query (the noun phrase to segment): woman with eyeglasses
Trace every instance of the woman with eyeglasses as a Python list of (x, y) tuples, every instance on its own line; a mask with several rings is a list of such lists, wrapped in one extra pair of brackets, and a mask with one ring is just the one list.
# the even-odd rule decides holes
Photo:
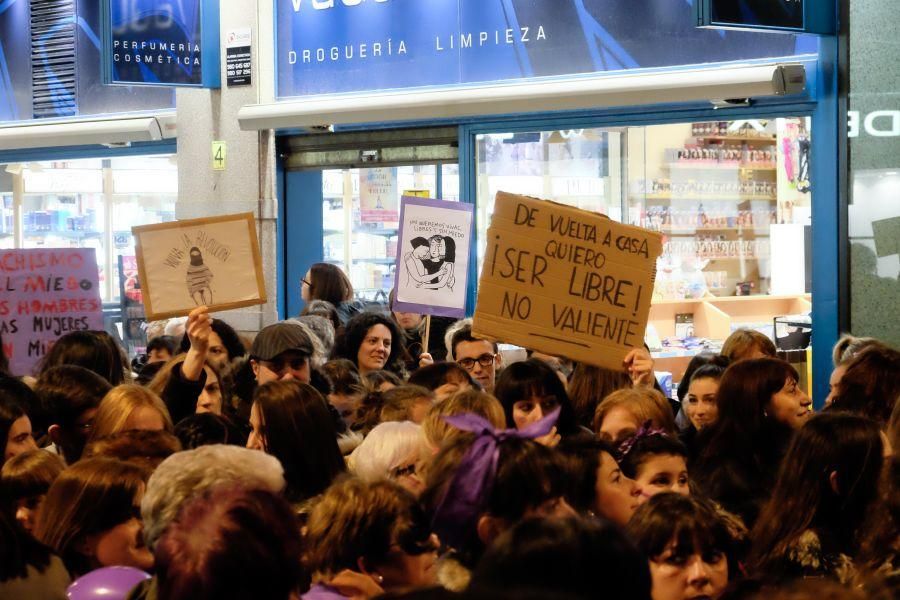
[(362, 310), (362, 304), (354, 300), (354, 292), (352, 284), (346, 274), (336, 265), (328, 263), (314, 263), (301, 280), (301, 297), (306, 304), (316, 300), (323, 300), (332, 304), (337, 312), (341, 324), (345, 325), (351, 318)]
[(336, 600), (352, 597), (372, 597), (384, 592), (389, 593), (433, 586), (436, 582), (438, 539), (431, 532), (428, 519), (411, 494), (393, 482), (385, 481), (367, 483), (357, 479), (348, 479), (330, 487), (311, 511), (307, 527), (305, 565), (312, 575), (313, 587), (301, 597), (305, 600)]

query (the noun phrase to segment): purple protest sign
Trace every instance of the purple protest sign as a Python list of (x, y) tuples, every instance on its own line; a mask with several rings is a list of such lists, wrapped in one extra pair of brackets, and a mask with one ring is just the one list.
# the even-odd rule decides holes
[(466, 203), (442, 201), (404, 195), (401, 202), (398, 245), (395, 275), (393, 311), (461, 318), (465, 316), (466, 293), (474, 206)]
[(71, 331), (98, 330), (103, 328), (102, 306), (99, 290), (99, 278), (95, 249), (36, 249), (0, 250), (0, 334), (3, 344), (3, 351), (10, 360), (10, 371), (15, 375), (31, 374), (36, 364), (47, 352), (59, 337)]

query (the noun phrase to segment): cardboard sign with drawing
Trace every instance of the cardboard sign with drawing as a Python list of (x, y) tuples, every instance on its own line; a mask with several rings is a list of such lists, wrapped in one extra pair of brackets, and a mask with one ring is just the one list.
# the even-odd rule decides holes
[(473, 329), (475, 335), (510, 343), (594, 365), (620, 370), (625, 356), (630, 349), (641, 346), (649, 314), (657, 258), (662, 252), (661, 234), (615, 222), (602, 215), (539, 199), (498, 192), (491, 224), (488, 230), (486, 256), (480, 279)]
[(255, 221), (252, 212), (243, 214), (187, 220), (135, 227), (132, 230), (135, 237), (140, 280), (147, 319), (151, 320), (186, 315), (197, 306), (207, 305), (211, 312), (265, 303), (266, 295)]

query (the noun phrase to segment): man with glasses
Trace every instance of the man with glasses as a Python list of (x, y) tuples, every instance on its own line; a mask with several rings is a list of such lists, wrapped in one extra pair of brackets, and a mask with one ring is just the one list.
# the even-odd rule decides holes
[(298, 325), (287, 322), (281, 322), (263, 328), (254, 339), (250, 355), (250, 362), (257, 384), (261, 385), (271, 381), (294, 379), (304, 383), (310, 383), (310, 357), (313, 352), (313, 345), (303, 328)]
[(452, 359), (470, 373), (479, 383), (486, 393), (493, 393), (496, 376), (501, 360), (497, 344), (489, 341), (473, 337), (472, 332), (471, 320), (466, 319), (448, 331), (450, 341), (448, 350)]

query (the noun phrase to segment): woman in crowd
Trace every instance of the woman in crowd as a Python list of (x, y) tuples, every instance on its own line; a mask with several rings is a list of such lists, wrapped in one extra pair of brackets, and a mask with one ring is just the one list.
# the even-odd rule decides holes
[(19, 599), (67, 600), (66, 591), (70, 583), (71, 579), (62, 560), (20, 526), (7, 510), (0, 510), (0, 578), (0, 598)]
[(523, 594), (535, 597), (542, 593), (551, 598), (563, 597), (575, 600), (589, 600), (599, 597), (621, 600), (650, 600), (651, 581), (646, 559), (625, 536), (621, 529), (598, 520), (572, 518), (555, 520), (543, 519), (531, 519), (522, 522), (500, 536), (487, 551), (475, 571), (470, 589), (485, 598), (496, 597), (519, 597)]
[(690, 377), (685, 396), (681, 403), (682, 411), (678, 416), (685, 416), (687, 424), (681, 431), (679, 435), (682, 442), (687, 446), (690, 459), (695, 458), (699, 452), (699, 446), (697, 441), (698, 433), (713, 424), (718, 417), (717, 395), (720, 382), (726, 368), (712, 362), (695, 369)]
[(221, 416), (210, 413), (199, 413), (182, 419), (174, 428), (174, 433), (180, 442), (183, 449), (187, 450), (210, 444), (231, 444), (245, 447), (247, 440), (247, 435), (235, 426), (232, 421)]
[(616, 391), (605, 398), (597, 406), (593, 421), (595, 433), (603, 440), (615, 445), (634, 435), (643, 424), (650, 420), (653, 427), (661, 429), (669, 435), (675, 435), (675, 423), (670, 405), (661, 393), (654, 389), (646, 388), (633, 388)]
[(688, 456), (687, 448), (677, 439), (660, 430), (646, 424), (632, 437), (623, 442), (618, 448), (619, 464), (625, 476), (634, 480), (644, 499), (660, 493), (669, 492), (690, 495), (690, 489), (687, 464)]
[(283, 464), (287, 486), (284, 496), (300, 510), (305, 508), (306, 501), (322, 493), (338, 475), (345, 471), (345, 464), (337, 443), (337, 438), (334, 424), (323, 397), (311, 386), (294, 381), (277, 381), (267, 383), (259, 387), (254, 395), (250, 421), (252, 430), (247, 443), (248, 448), (261, 450), (276, 457)]
[(134, 384), (122, 384), (109, 391), (100, 403), (94, 418), (89, 441), (112, 435), (127, 430), (141, 430), (173, 432), (173, 423), (164, 403), (159, 396), (145, 388)]
[(48, 436), (51, 443), (48, 450), (61, 455), (68, 464), (72, 464), (80, 458), (93, 426), (93, 421), (100, 403), (104, 397), (112, 388), (108, 381), (86, 368), (73, 365), (62, 365), (44, 370), (36, 382), (35, 391), (46, 411), (48, 427)]
[[(246, 356), (247, 351), (237, 332), (227, 323), (219, 318), (210, 319), (211, 330), (207, 335), (207, 341), (208, 347), (206, 355), (207, 360), (217, 366), (223, 376), (228, 376), (235, 361)], [(186, 325), (185, 335), (181, 337), (178, 353), (187, 353), (191, 347), (191, 339), (188, 329), (190, 325)]]
[(96, 373), (108, 381), (111, 385), (115, 386), (125, 382), (124, 362), (122, 358), (122, 352), (117, 343), (106, 332), (88, 331), (72, 331), (59, 338), (41, 361), (38, 372), (38, 376), (44, 371), (55, 366), (64, 365), (75, 365), (84, 367)]
[(457, 392), (472, 389), (481, 389), (472, 377), (464, 368), (453, 362), (437, 362), (418, 369), (409, 378), (408, 383), (426, 388), (433, 393), (436, 401), (440, 402)]
[(652, 498), (637, 510), (628, 524), (627, 532), (639, 549), (649, 561), (653, 600), (685, 600), (703, 598), (714, 600), (721, 597), (729, 582), (738, 572), (738, 559), (737, 544), (726, 520), (708, 500), (671, 493), (663, 493)]
[(392, 480), (416, 496), (422, 493), (424, 483), (419, 473), (426, 451), (425, 441), (420, 426), (408, 421), (382, 423), (374, 427), (350, 456), (348, 462), (349, 470), (364, 481)]
[(307, 303), (317, 300), (325, 300), (333, 305), (339, 317), (341, 325), (345, 325), (355, 314), (361, 311), (361, 304), (353, 301), (354, 293), (352, 285), (346, 274), (338, 266), (328, 263), (314, 263), (301, 280), (301, 298)]
[(147, 386), (150, 391), (158, 395), (163, 399), (172, 419), (175, 424), (192, 414), (207, 413), (221, 415), (229, 413), (228, 390), (217, 364), (207, 359), (202, 364), (202, 375), (195, 380), (189, 379), (184, 374), (185, 363), (189, 361), (189, 355), (180, 355), (167, 363), (156, 375)]
[(856, 337), (845, 333), (837, 342), (833, 348), (832, 353), (833, 369), (829, 379), (829, 393), (825, 400), (825, 406), (829, 406), (837, 392), (837, 388), (849, 362), (864, 350), (872, 346), (883, 346), (879, 341), (873, 338), (865, 337)]
[(59, 554), (74, 578), (100, 567), (119, 565), (151, 570), (154, 558), (143, 542), (139, 509), (145, 486), (147, 474), (142, 468), (132, 464), (108, 458), (93, 458), (82, 460), (63, 471), (51, 486), (39, 514), (34, 533), (36, 538)]
[(453, 552), (444, 558), (439, 576), (442, 585), (454, 591), (464, 589), (468, 583), (470, 572), (487, 546), (504, 531), (523, 519), (533, 517), (555, 518), (573, 516), (575, 512), (566, 500), (567, 486), (564, 461), (557, 452), (528, 438), (546, 434), (552, 426), (552, 418), (544, 419), (528, 431), (519, 432), (520, 437), (512, 436), (497, 440), (488, 421), (468, 415), (447, 418), (451, 424), (471, 433), (446, 443), (429, 467), (422, 503), (431, 515), (435, 533)]
[(173, 434), (163, 430), (126, 430), (112, 435), (92, 440), (85, 448), (83, 458), (100, 457), (113, 458), (135, 464), (151, 472), (168, 457), (182, 449), (180, 442)]
[(771, 339), (764, 334), (754, 330), (746, 329), (737, 329), (724, 341), (721, 353), (730, 363), (748, 359), (767, 358), (776, 358), (777, 350)]
[(900, 397), (900, 351), (879, 344), (870, 346), (861, 351), (847, 363), (844, 372), (832, 393), (832, 402), (830, 408), (860, 414), (875, 420), (883, 428), (887, 426), (896, 403)]
[(393, 388), (403, 384), (403, 380), (394, 373), (386, 370), (379, 370), (367, 372), (363, 378), (363, 382), (369, 392), (385, 392)]
[[(157, 542), (154, 553), (158, 580), (158, 597), (170, 600), (199, 600), (227, 598), (250, 598), (262, 600), (290, 600), (296, 597), (304, 577), (300, 561), (302, 542), (291, 507), (279, 496), (263, 490), (245, 489), (235, 486), (209, 490), (190, 500)], [(198, 543), (198, 532), (202, 532), (203, 541)]]
[(364, 376), (371, 371), (385, 369), (400, 375), (404, 374), (403, 359), (403, 345), (399, 342), (401, 334), (398, 327), (389, 317), (373, 312), (363, 312), (355, 316), (346, 323), (345, 329), (337, 341), (333, 358), (341, 358), (348, 359), (356, 365), (360, 374)]
[(559, 408), (559, 416), (552, 430), (538, 441), (552, 447), (562, 438), (588, 433), (577, 425), (573, 408), (565, 388), (555, 371), (542, 361), (535, 358), (509, 365), (500, 373), (495, 386), (494, 394), (503, 406), (508, 427), (520, 430), (541, 420)]
[(400, 386), (382, 393), (382, 404), (379, 416), (380, 422), (401, 421), (411, 421), (418, 424), (422, 423), (435, 401), (435, 395), (425, 387), (410, 384)]
[(599, 516), (621, 527), (625, 526), (643, 499), (641, 492), (635, 481), (624, 474), (616, 459), (616, 450), (609, 444), (601, 440), (577, 439), (571, 442), (565, 440), (559, 447), (568, 460), (567, 475), (569, 482), (568, 496), (575, 508), (583, 514)]
[[(38, 511), (51, 485), (64, 469), (65, 465), (60, 457), (49, 452), (41, 450), (32, 450), (16, 456), (6, 461), (0, 470), (0, 501), (12, 507), (17, 522), (28, 532), (33, 531)], [(6, 508), (0, 506), (0, 511)]]
[(458, 392), (442, 402), (434, 404), (429, 410), (422, 424), (422, 428), (425, 439), (431, 451), (435, 453), (445, 445), (462, 436), (470, 435), (447, 422), (446, 417), (468, 414), (473, 414), (484, 418), (493, 428), (498, 430), (506, 427), (506, 417), (502, 406), (496, 398), (486, 393), (472, 389), (465, 391)]
[(749, 562), (752, 571), (761, 578), (776, 581), (805, 577), (831, 577), (846, 583), (853, 576), (852, 559), (859, 551), (863, 521), (875, 505), (883, 462), (884, 448), (877, 423), (857, 415), (828, 412), (811, 418), (796, 435), (781, 466), (776, 484), (752, 533), (753, 547)]
[(411, 494), (394, 483), (386, 481), (367, 483), (357, 479), (348, 479), (330, 487), (311, 511), (306, 531), (304, 562), (315, 584), (302, 598), (309, 600), (335, 599), (377, 595), (380, 590), (387, 592), (429, 587), (435, 584), (438, 540), (430, 531), (428, 520)]
[(327, 398), (329, 402), (337, 411), (348, 427), (352, 427), (356, 424), (358, 412), (367, 394), (367, 389), (354, 362), (347, 359), (334, 359), (325, 363), (322, 368), (322, 372), (327, 376), (331, 383), (332, 389)]
[(762, 504), (770, 495), (778, 469), (794, 430), (799, 429), (810, 416), (810, 400), (798, 385), (799, 376), (791, 364), (771, 357), (734, 362), (722, 376), (717, 395), (718, 418), (715, 423), (703, 430), (698, 439), (700, 450), (696, 461), (690, 466), (692, 479), (707, 496), (719, 503), (727, 510), (741, 517), (749, 528), (754, 524)]
[(3, 453), (0, 459), (0, 466), (10, 459), (22, 453), (38, 449), (33, 436), (31, 422), (22, 401), (33, 394), (24, 383), (12, 378), (0, 379), (0, 440), (3, 444)]
[(571, 399), (578, 424), (588, 428), (592, 427), (593, 419), (596, 408), (601, 400), (616, 391), (631, 388), (631, 381), (627, 373), (590, 365), (578, 362), (568, 383), (567, 391)]

